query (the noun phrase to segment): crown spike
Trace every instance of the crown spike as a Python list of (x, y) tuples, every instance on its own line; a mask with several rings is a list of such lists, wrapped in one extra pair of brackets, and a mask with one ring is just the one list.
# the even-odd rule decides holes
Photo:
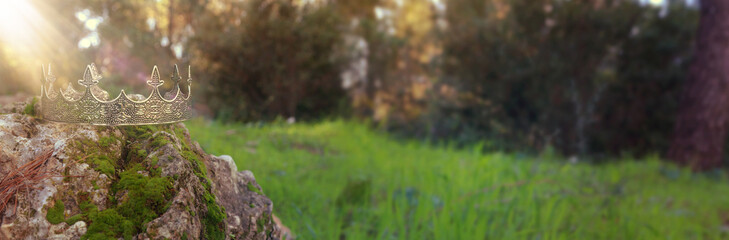
[(180, 77), (179, 70), (177, 64), (175, 64), (173, 70), (173, 72), (171, 76), (172, 81), (174, 81), (176, 85), (179, 85), (180, 79), (181, 81), (181, 75)]
[(46, 84), (47, 80), (47, 78), (45, 70), (45, 66), (42, 64), (41, 63), (42, 72), (41, 81), (41, 85), (42, 87)]
[(191, 67), (192, 66), (188, 65), (188, 80), (187, 78), (188, 84), (191, 84), (192, 80), (191, 73)]
[(91, 71), (91, 75), (93, 79), (98, 81), (98, 80), (102, 79), (102, 78), (98, 72), (98, 71), (94, 63), (91, 63), (90, 66)]
[(83, 79), (78, 81), (79, 83), (87, 88), (88, 88), (94, 85), (98, 84), (98, 80), (97, 76), (93, 76), (98, 74), (94, 74), (95, 70), (95, 68), (92, 63), (92, 65), (87, 65), (83, 77)]
[(157, 88), (165, 82), (162, 79), (161, 81), (160, 75), (158, 69), (159, 68), (155, 65), (153, 69), (152, 73), (149, 80), (148, 79), (147, 84), (155, 88)]
[(53, 83), (56, 81), (56, 77), (54, 75), (52, 71), (51, 65), (49, 62), (48, 67), (48, 69), (47, 74), (44, 69), (44, 77), (46, 82), (50, 83), (51, 86), (48, 87), (52, 87)]
[(153, 68), (153, 73), (152, 71), (151, 79), (155, 80), (159, 80), (160, 78), (158, 68), (156, 65)]

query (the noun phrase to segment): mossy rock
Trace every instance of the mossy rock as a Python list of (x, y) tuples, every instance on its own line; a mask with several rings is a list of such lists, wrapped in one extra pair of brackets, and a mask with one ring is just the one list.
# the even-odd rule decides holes
[[(45, 122), (36, 120), (31, 115), (17, 114), (0, 115), (0, 121), (20, 123), (0, 125), (0, 132), (26, 137), (29, 144), (38, 149), (53, 149), (54, 153), (47, 165), (58, 177), (39, 183), (38, 190), (32, 190), (27, 196), (46, 196), (45, 199), (19, 196), (17, 214), (25, 217), (11, 217), (15, 224), (8, 230), (11, 238), (53, 238), (62, 236), (72, 239), (277, 239), (282, 235), (271, 219), (271, 202), (263, 193), (251, 173), (238, 171), (232, 159), (215, 157), (206, 153), (192, 140), (183, 124), (118, 127), (99, 127)], [(28, 149), (5, 149), (0, 145), (1, 150), (19, 162), (32, 160), (34, 155), (19, 152)], [(31, 213), (41, 200), (42, 219), (33, 221)], [(48, 231), (30, 231), (33, 229), (51, 229)], [(35, 128), (34, 133), (28, 134), (28, 128)]]

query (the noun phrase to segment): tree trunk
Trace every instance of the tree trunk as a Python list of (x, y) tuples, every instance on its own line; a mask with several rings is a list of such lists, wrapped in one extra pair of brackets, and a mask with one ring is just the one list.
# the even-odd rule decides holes
[(701, 16), (697, 36), (695, 57), (690, 68), (688, 78), (683, 90), (673, 135), (673, 139), (668, 154), (668, 158), (697, 171), (707, 170), (721, 166), (721, 162), (729, 115), (729, 0), (701, 0), (700, 5)]

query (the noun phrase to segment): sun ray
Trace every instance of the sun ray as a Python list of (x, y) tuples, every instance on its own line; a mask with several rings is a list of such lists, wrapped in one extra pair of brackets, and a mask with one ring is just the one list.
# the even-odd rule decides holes
[(0, 40), (13, 47), (27, 48), (37, 43), (36, 39), (35, 29), (39, 27), (40, 20), (42, 17), (34, 7), (27, 0), (16, 0), (14, 1), (3, 1), (2, 6), (0, 9)]
[[(50, 62), (59, 64), (56, 70), (71, 76), (78, 74), (69, 68), (82, 59), (77, 47), (78, 43), (76, 36), (83, 34), (83, 24), (75, 18), (68, 18), (67, 12), (59, 12), (58, 4), (70, 4), (31, 0), (16, 0), (8, 1), (0, 0), (0, 51), (5, 57), (1, 60), (8, 61), (6, 65), (12, 67), (16, 73), (17, 79), (0, 79), (0, 83), (7, 84), (16, 84), (26, 91), (31, 91), (39, 87), (40, 82), (34, 81), (27, 81), (27, 79), (37, 79), (39, 74), (36, 70), (39, 65)], [(64, 79), (57, 84), (61, 84), (69, 79)]]

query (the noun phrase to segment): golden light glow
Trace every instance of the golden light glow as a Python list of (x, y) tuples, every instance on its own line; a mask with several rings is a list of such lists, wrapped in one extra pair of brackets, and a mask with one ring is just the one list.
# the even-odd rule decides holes
[[(36, 0), (0, 0), (0, 56), (3, 56), (3, 66), (9, 69), (0, 80), (0, 85), (14, 86), (10, 89), (18, 89), (32, 92), (38, 88), (40, 83), (38, 80), (41, 73), (37, 70), (39, 65), (51, 62), (60, 62), (74, 60), (68, 56), (72, 55), (75, 44), (71, 45), (52, 24), (62, 26), (71, 24), (59, 17), (57, 12), (44, 1)], [(49, 22), (50, 18), (54, 22)]]
[(40, 28), (40, 24), (42, 21), (42, 17), (33, 6), (26, 0), (5, 0), (0, 2), (0, 40), (10, 46), (16, 48), (30, 47), (37, 42), (37, 32)]

